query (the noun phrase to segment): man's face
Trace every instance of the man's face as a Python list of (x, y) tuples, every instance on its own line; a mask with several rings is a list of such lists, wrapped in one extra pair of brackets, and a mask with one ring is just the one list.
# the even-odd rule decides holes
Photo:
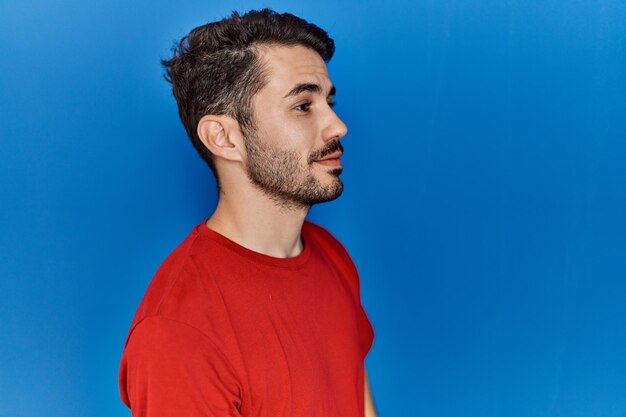
[(337, 116), (329, 105), (334, 97), (334, 88), (329, 79), (325, 63), (316, 51), (302, 46), (263, 46), (261, 56), (267, 68), (268, 82), (253, 98), (253, 108), (257, 129), (252, 132), (246, 132), (247, 174), (252, 183), (282, 206), (290, 208), (302, 208), (337, 198), (343, 192), (343, 184), (339, 177), (343, 167), (339, 158), (344, 150), (339, 141), (347, 132), (347, 127)]

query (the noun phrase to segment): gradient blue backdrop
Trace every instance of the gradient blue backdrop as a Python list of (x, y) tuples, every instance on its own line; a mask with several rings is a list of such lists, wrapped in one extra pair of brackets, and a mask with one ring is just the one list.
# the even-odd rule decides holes
[(159, 64), (174, 42), (195, 26), (226, 16), (231, 11), (267, 6), (299, 15), (325, 28), (336, 39), (337, 52), (328, 69), (338, 90), (336, 110), (351, 129), (345, 140), (345, 193), (339, 200), (315, 207), (309, 217), (329, 228), (349, 249), (361, 273), (363, 302), (377, 333), (367, 363), (380, 416), (533, 416), (626, 416), (626, 3), (620, 0), (588, 1), (455, 0), (314, 2), (88, 1), (65, 1), (0, 2), (0, 315), (0, 413), (1, 417), (130, 416), (117, 395), (117, 369), (127, 329), (146, 286), (162, 260), (213, 209), (216, 198), (212, 176), (189, 144)]

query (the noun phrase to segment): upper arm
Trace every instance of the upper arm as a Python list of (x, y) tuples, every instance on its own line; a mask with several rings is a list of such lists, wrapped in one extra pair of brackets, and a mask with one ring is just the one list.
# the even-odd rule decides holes
[(132, 411), (133, 417), (191, 416), (195, 417), (219, 415), (234, 417), (239, 417), (240, 389), (237, 377), (225, 356), (210, 339), (194, 328), (183, 323), (159, 317), (149, 317), (140, 322), (133, 331), (123, 354), (120, 376), (120, 386), (122, 398)]
[(365, 406), (365, 417), (377, 417), (376, 409), (374, 403), (368, 376), (366, 369), (364, 365), (364, 374)]

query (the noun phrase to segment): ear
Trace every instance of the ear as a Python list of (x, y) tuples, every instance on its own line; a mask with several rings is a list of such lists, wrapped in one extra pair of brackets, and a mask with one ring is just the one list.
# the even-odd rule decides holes
[(243, 137), (238, 123), (234, 118), (224, 115), (205, 115), (199, 120), (197, 128), (197, 133), (201, 141), (213, 155), (232, 161), (243, 161), (244, 149)]

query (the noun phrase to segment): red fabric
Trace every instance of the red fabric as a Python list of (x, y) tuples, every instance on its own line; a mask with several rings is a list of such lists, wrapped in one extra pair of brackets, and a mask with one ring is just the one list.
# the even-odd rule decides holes
[(303, 252), (296, 257), (281, 259), (254, 252), (209, 229), (202, 222), (168, 257), (155, 275), (133, 320), (122, 358), (119, 381), (122, 400), (131, 408), (134, 417), (184, 416), (309, 417), (359, 417), (364, 416), (363, 361), (372, 344), (374, 332), (360, 302), (358, 272), (343, 246), (321, 227), (306, 221), (302, 227)]

